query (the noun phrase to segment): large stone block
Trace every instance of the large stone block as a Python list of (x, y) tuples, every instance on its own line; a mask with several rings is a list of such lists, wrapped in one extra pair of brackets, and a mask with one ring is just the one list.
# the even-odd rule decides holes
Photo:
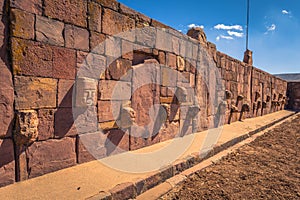
[(90, 1), (88, 4), (88, 10), (89, 18), (88, 16), (89, 24), (89, 29), (93, 31), (101, 32), (101, 22), (102, 16), (101, 18), (102, 13), (102, 9), (100, 5), (94, 2)]
[(146, 27), (148, 28), (138, 29), (136, 31), (136, 36), (137, 42), (144, 46), (153, 48), (155, 46), (156, 38), (156, 29), (152, 27)]
[[(42, 0), (12, 0), (11, 3), (11, 7), (16, 8), (32, 13), (39, 15), (43, 14), (42, 13)], [(2, 9), (2, 6), (1, 7)]]
[(18, 110), (26, 109), (47, 108), (55, 108), (56, 106), (56, 96), (57, 80), (48, 78), (40, 78), (26, 77), (16, 76), (14, 80), (15, 80), (15, 108)]
[(14, 74), (21, 75), (27, 75), (47, 77), (51, 77), (69, 79), (74, 79), (75, 77), (76, 59), (76, 55), (74, 50), (46, 45), (41, 43), (18, 39), (12, 39), (12, 52), (13, 68)]
[(38, 176), (76, 165), (75, 141), (75, 138), (67, 138), (69, 137), (58, 140), (49, 140), (41, 142), (36, 142), (30, 146), (26, 150), (26, 154), (28, 162), (28, 167), (29, 175), (28, 173), (29, 178), (37, 177)]
[(1, 109), (0, 116), (0, 124), (1, 122), (0, 131), (0, 138), (4, 137), (8, 137), (11, 136), (12, 127), (13, 121), (13, 114), (14, 94), (14, 90), (12, 84), (12, 76), (10, 71), (9, 70), (2, 61), (1, 59), (0, 61), (0, 68), (1, 72), (0, 77), (0, 82), (1, 86), (0, 91), (0, 111)]
[(54, 136), (60, 138), (68, 136), (73, 136), (77, 135), (78, 132), (77, 131), (76, 126), (74, 122), (75, 120), (73, 114), (72, 108), (58, 108), (54, 116)]
[(171, 53), (167, 53), (166, 60), (166, 65), (172, 69), (175, 69), (176, 71), (177, 67), (177, 59), (176, 55)]
[(103, 6), (103, 7), (107, 7), (112, 9), (116, 11), (120, 10), (119, 9), (119, 3), (115, 0), (95, 0), (95, 2), (96, 2)]
[(118, 115), (120, 108), (120, 104), (117, 104), (117, 102), (107, 101), (98, 101), (98, 120), (99, 122), (116, 121), (119, 116)]
[(36, 23), (35, 27), (36, 33), (36, 37), (37, 41), (39, 41), (51, 44), (60, 46), (64, 46), (64, 41), (63, 34), (64, 24), (61, 22), (44, 17), (40, 16), (36, 16)]
[(51, 18), (58, 19), (63, 21), (69, 23), (83, 27), (87, 27), (87, 1), (69, 0), (62, 1), (60, 0), (46, 0), (44, 1), (45, 11), (45, 15)]
[(71, 79), (75, 79), (76, 67), (76, 52), (73, 50), (68, 49), (59, 47), (53, 47), (53, 76), (54, 78)]
[(79, 49), (80, 50), (84, 50), (88, 51), (89, 49), (89, 34), (88, 30), (70, 25), (66, 25), (65, 29), (65, 33), (66, 47), (71, 48)]
[(54, 116), (55, 110), (53, 109), (41, 109), (39, 110), (38, 111), (38, 122), (39, 120), (38, 129), (38, 140), (46, 140), (54, 137)]
[(72, 106), (72, 102), (74, 83), (75, 83), (74, 80), (68, 80), (60, 79), (58, 82), (58, 103), (58, 107), (65, 108), (71, 108)]
[[(128, 30), (134, 29), (135, 25), (135, 20), (128, 17), (117, 12), (113, 11), (109, 9), (105, 9), (102, 11), (104, 11), (102, 23), (102, 32), (106, 34), (113, 35), (123, 32), (130, 31)], [(112, 25), (113, 23), (113, 27)]]
[(106, 36), (103, 34), (91, 31), (90, 34), (91, 34), (90, 37), (90, 49), (91, 47), (90, 51), (94, 53), (100, 54), (104, 54), (105, 52), (105, 42)]
[(11, 139), (6, 139), (2, 140), (0, 139), (0, 183), (0, 187), (10, 184), (15, 182), (15, 167), (14, 148), (13, 143)]
[(113, 129), (115, 130), (111, 130), (102, 132), (98, 132), (83, 134), (78, 137), (78, 146), (77, 144), (78, 150), (77, 149), (78, 155), (78, 163), (82, 163), (97, 159), (100, 159), (108, 156), (113, 155), (120, 153), (125, 152), (129, 150), (129, 137), (128, 133), (118, 129)]
[(38, 76), (49, 77), (53, 77), (53, 68), (52, 64), (53, 56), (52, 48), (50, 46), (35, 42), (19, 39), (13, 38), (11, 47), (12, 49), (12, 62), (14, 74), (20, 74)]
[(103, 100), (129, 100), (131, 97), (131, 84), (130, 82), (126, 82), (109, 80), (101, 80), (99, 83), (99, 89), (100, 99)]
[(20, 111), (17, 113), (16, 120), (16, 128), (14, 136), (14, 140), (16, 144), (20, 146), (23, 145), (27, 145), (34, 142), (38, 137), (38, 124), (39, 124), (37, 112), (34, 110), (23, 110), (25, 111)]
[(26, 39), (34, 39), (34, 15), (17, 9), (12, 9), (11, 12), (11, 30), (12, 36), (19, 37)]

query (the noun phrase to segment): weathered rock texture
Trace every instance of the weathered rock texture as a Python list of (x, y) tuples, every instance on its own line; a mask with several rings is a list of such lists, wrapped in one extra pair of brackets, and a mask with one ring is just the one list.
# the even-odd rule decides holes
[[(283, 109), (286, 98), (286, 82), (252, 66), (252, 61), (248, 59), (246, 63), (230, 57), (218, 51), (215, 45), (207, 41), (204, 31), (198, 28), (191, 29), (187, 36), (153, 19), (147, 17), (113, 0), (10, 0), (0, 0), (0, 41), (1, 45), (0, 74), (0, 186), (34, 177), (95, 159), (126, 151), (137, 149), (173, 138), (182, 136), (246, 118), (259, 116)], [(297, 100), (291, 96), (290, 101), (297, 105)], [(6, 57), (11, 53), (11, 63)]]

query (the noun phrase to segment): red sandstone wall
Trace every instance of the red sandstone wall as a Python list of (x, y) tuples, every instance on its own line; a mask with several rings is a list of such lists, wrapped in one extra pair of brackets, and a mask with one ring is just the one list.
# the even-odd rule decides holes
[(288, 82), (288, 92), (287, 90), (288, 102), (287, 109), (295, 110), (296, 111), (300, 111), (300, 82)]
[(0, 2), (0, 59), (0, 116), (0, 187), (7, 184), (13, 183), (15, 180), (15, 163), (13, 142), (12, 138), (13, 118), (13, 108), (14, 94), (11, 69), (9, 62), (8, 55), (8, 36), (9, 32), (8, 23), (8, 19), (7, 15), (8, 9), (6, 1), (2, 0)]
[[(285, 95), (286, 82), (217, 51), (214, 44), (207, 42), (204, 34), (195, 32), (192, 39), (160, 23), (111, 0), (72, 1), (48, 0), (12, 0), (10, 6), (10, 37), (3, 37), (11, 40), (11, 64), (13, 71), (13, 79), (6, 61), (0, 65), (7, 73), (2, 79), (9, 92), (0, 93), (0, 100), (5, 99), (6, 114), (0, 113), (0, 118), (6, 125), (0, 135), (0, 185), (5, 185), (17, 180), (24, 180), (95, 159), (89, 152), (96, 150), (86, 148), (82, 140), (83, 138), (96, 145), (98, 158), (147, 146), (170, 139), (249, 117), (253, 117), (282, 109), (281, 101)], [(134, 113), (136, 123), (142, 125), (149, 123), (148, 110), (156, 103), (164, 106), (167, 117), (157, 134), (145, 137), (134, 137), (135, 130), (120, 128), (113, 113), (113, 105), (121, 111), (117, 115)], [(95, 93), (90, 99), (89, 113), (75, 117), (73, 113), (78, 112), (76, 95), (79, 91), (76, 78), (86, 76), (96, 81), (87, 83), (85, 78), (82, 83), (88, 85)], [(159, 79), (159, 85), (149, 84), (133, 91), (133, 85), (146, 75)], [(11, 137), (12, 105), (13, 99), (12, 80), (14, 80), (15, 103), (14, 148)], [(96, 69), (108, 65), (104, 74), (95, 74), (86, 67), (90, 60), (97, 61)], [(186, 88), (187, 100), (183, 106), (175, 96), (178, 86)], [(144, 27), (152, 27), (143, 32), (138, 31), (134, 34), (116, 36), (116, 34)], [(115, 97), (111, 95), (116, 84), (121, 84), (123, 95)], [(157, 71), (149, 68), (143, 73), (137, 70), (141, 65), (158, 66)], [(188, 111), (199, 107), (200, 111), (196, 117), (187, 116)], [(77, 125), (84, 125), (84, 131), (91, 133), (87, 140), (85, 135), (78, 135), (82, 127)], [(222, 112), (221, 106), (226, 106), (223, 122), (218, 117)], [(214, 99), (215, 95), (223, 98), (225, 89), (229, 95), (224, 99)], [(263, 108), (256, 109), (259, 101), (267, 105)], [(114, 52), (119, 49), (122, 56), (114, 57)], [(241, 112), (245, 106), (249, 106), (250, 112)], [(132, 71), (132, 76), (125, 78), (121, 76)], [(176, 74), (158, 65), (164, 65)], [(87, 118), (96, 119), (96, 127), (94, 120), (88, 122)], [(109, 44), (117, 45), (113, 49)], [(104, 133), (97, 134), (103, 128)], [(216, 77), (220, 73), (220, 80)], [(255, 97), (256, 92), (260, 97)], [(13, 158), (15, 152), (17, 157)]]

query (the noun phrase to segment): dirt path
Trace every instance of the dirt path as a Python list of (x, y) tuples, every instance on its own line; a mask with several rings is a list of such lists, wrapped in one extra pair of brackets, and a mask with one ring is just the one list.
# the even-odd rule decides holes
[(300, 116), (298, 115), (294, 120), (284, 123), (260, 137), (253, 142), (244, 146), (237, 151), (225, 157), (219, 162), (211, 166), (204, 170), (197, 173), (188, 179), (183, 183), (161, 198), (162, 199), (209, 199), (213, 200), (220, 199), (270, 199), (274, 200), (279, 199), (296, 199), (300, 200)]

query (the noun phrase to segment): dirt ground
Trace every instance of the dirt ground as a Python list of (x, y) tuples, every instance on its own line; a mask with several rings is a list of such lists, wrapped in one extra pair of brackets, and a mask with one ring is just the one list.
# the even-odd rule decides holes
[(294, 120), (286, 122), (258, 138), (253, 142), (244, 146), (235, 152), (225, 157), (215, 164), (199, 172), (192, 176), (183, 183), (161, 198), (162, 199), (212, 199), (210, 200), (225, 199), (286, 199), (290, 200), (295, 199), (300, 199), (300, 114)]

